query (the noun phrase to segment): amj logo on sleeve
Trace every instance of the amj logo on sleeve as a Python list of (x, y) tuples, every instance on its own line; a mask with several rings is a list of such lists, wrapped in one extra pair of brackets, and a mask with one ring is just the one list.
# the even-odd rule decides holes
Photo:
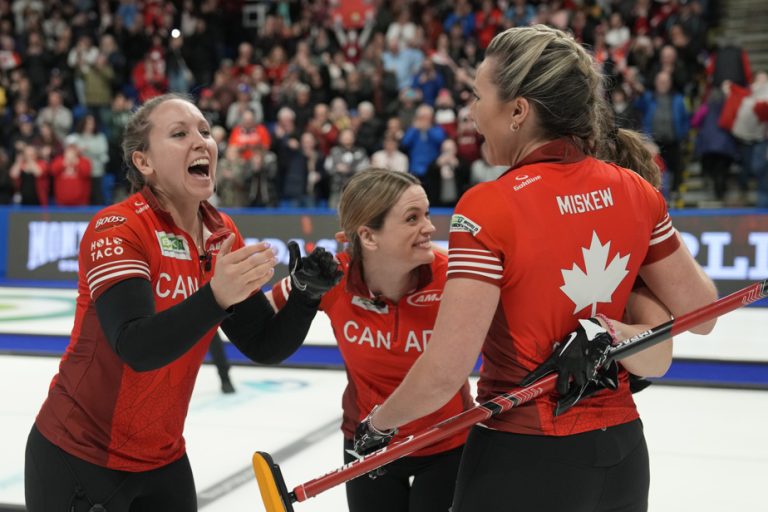
[(163, 231), (155, 231), (158, 238), (161, 255), (182, 260), (191, 260), (190, 250), (186, 240), (183, 236), (170, 233), (166, 233)]
[(475, 236), (481, 230), (481, 226), (472, 221), (468, 218), (462, 215), (458, 214), (454, 214), (451, 219), (450, 226), (450, 232), (468, 232)]

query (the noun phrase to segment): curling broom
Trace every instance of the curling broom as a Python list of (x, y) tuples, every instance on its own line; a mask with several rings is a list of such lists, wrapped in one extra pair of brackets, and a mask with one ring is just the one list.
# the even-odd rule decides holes
[[(254, 472), (259, 486), (266, 512), (293, 512), (293, 503), (302, 502), (340, 484), (358, 477), (447, 437), (498, 414), (527, 402), (543, 394), (553, 392), (558, 374), (549, 374), (527, 387), (505, 393), (439, 423), (420, 433), (401, 440), (342, 466), (322, 476), (299, 485), (289, 492), (279, 467), (267, 452), (255, 451), (252, 460)], [(624, 340), (610, 349), (604, 366), (613, 360), (619, 360), (662, 342), (678, 334), (685, 332), (698, 325), (768, 296), (768, 279), (746, 287), (714, 302)]]

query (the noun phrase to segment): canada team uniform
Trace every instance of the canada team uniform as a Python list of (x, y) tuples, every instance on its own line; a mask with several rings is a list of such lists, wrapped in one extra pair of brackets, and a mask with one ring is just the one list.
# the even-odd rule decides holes
[(35, 424), (44, 437), (68, 453), (96, 465), (112, 469), (134, 472), (147, 471), (167, 465), (181, 458), (185, 453), (183, 426), (195, 380), (215, 328), (206, 333), (195, 346), (173, 362), (157, 370), (141, 372), (134, 371), (117, 356), (98, 324), (95, 302), (104, 291), (122, 280), (138, 278), (150, 281), (154, 292), (156, 311), (160, 312), (186, 299), (210, 279), (220, 243), (231, 233), (237, 234), (233, 250), (243, 246), (243, 240), (230, 218), (204, 202), (201, 207), (204, 224), (210, 233), (206, 241), (206, 253), (200, 256), (193, 240), (174, 223), (169, 213), (161, 208), (151, 191), (146, 188), (121, 202), (102, 210), (90, 222), (80, 244), (90, 250), (80, 252), (78, 293), (75, 322), (70, 342)]
[[(319, 308), (328, 315), (346, 367), (348, 382), (342, 399), (343, 413), (342, 429), (345, 439), (352, 440), (356, 427), (375, 405), (381, 404), (398, 386), (418, 357), (423, 353), (431, 335), (444, 286), (447, 257), (436, 252), (433, 264), (420, 267), (420, 279), (417, 289), (406, 295), (397, 304), (381, 297), (378, 301), (366, 287), (359, 268), (350, 264), (348, 253), (339, 253), (337, 257), (344, 272), (343, 280), (323, 296)], [(473, 402), (466, 382), (459, 392), (439, 410), (425, 417), (402, 426), (393, 442), (422, 431), (443, 420), (456, 415), (471, 407)], [(460, 433), (413, 453), (412, 456), (425, 456), (446, 451), (463, 445), (467, 433)], [(290, 289), (290, 280), (286, 277), (272, 289), (273, 297), (278, 308), (284, 305)]]
[[(634, 172), (584, 155), (577, 147), (563, 138), (540, 147), (495, 181), (478, 185), (462, 195), (451, 222), (448, 279), (460, 278), (481, 280), (500, 288), (499, 302), (482, 349), (483, 360), (478, 387), (479, 403), (516, 387), (517, 383), (552, 354), (553, 344), (577, 328), (577, 321), (602, 313), (611, 318), (620, 318), (641, 266), (665, 258), (680, 246), (661, 194)], [(620, 384), (617, 391), (601, 391), (579, 402), (561, 416), (553, 417), (556, 394), (543, 395), (471, 429), (463, 454), (453, 505), (453, 511), (496, 510), (508, 501), (517, 510), (565, 510), (583, 512), (599, 510), (646, 511), (650, 479), (648, 453), (642, 426), (628, 386), (628, 374), (620, 365)], [(525, 492), (504, 494), (502, 490), (511, 483)]]

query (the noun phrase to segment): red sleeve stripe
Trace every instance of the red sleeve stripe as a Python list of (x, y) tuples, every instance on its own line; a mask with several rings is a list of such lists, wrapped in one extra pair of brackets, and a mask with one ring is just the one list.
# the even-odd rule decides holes
[(279, 284), (280, 284), (280, 293), (281, 293), (284, 300), (287, 300), (291, 290), (291, 284), (290, 279), (291, 278), (287, 277), (281, 280)]
[(657, 225), (657, 227), (652, 233), (649, 245), (652, 246), (660, 243), (675, 235), (676, 231), (672, 225), (671, 220), (667, 215), (664, 221)]
[(86, 279), (91, 280), (95, 277), (105, 272), (109, 272), (111, 269), (116, 267), (123, 268), (127, 265), (134, 266), (145, 269), (148, 276), (149, 272), (149, 267), (145, 260), (119, 260), (110, 262), (109, 262), (96, 266), (86, 273)]
[(133, 276), (140, 277), (150, 280), (149, 269), (145, 262), (137, 261), (123, 261), (109, 264), (99, 271), (94, 273), (93, 270), (87, 278), (88, 284), (92, 296), (104, 283), (117, 277)]
[(460, 269), (448, 270), (447, 273), (448, 276), (452, 275), (463, 275), (467, 274), (479, 276), (487, 278), (494, 280), (500, 280), (503, 276), (499, 273), (491, 273), (483, 272), (475, 270), (471, 270), (464, 268), (458, 268)]
[(652, 235), (656, 235), (662, 232), (667, 230), (671, 225), (671, 219), (668, 214), (655, 226)]

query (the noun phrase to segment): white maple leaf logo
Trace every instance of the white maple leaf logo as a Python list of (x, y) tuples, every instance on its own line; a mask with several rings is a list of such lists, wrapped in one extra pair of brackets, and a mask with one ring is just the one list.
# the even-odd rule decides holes
[(628, 272), (626, 268), (629, 258), (629, 254), (623, 257), (617, 253), (608, 265), (610, 242), (603, 245), (594, 231), (589, 249), (582, 248), (585, 267), (585, 272), (574, 263), (571, 270), (565, 269), (561, 270), (565, 284), (559, 288), (575, 303), (574, 314), (588, 306), (592, 306), (591, 316), (595, 315), (598, 302), (611, 302), (612, 295)]

